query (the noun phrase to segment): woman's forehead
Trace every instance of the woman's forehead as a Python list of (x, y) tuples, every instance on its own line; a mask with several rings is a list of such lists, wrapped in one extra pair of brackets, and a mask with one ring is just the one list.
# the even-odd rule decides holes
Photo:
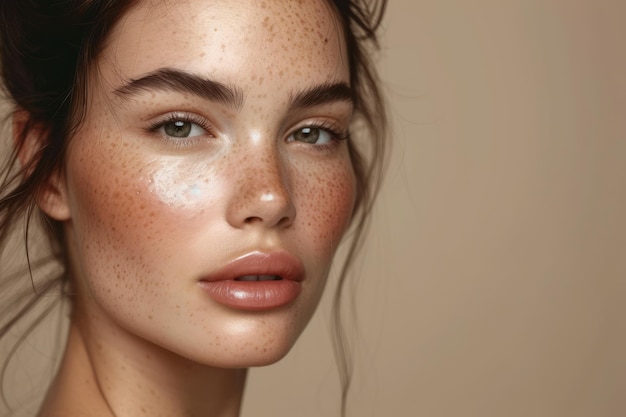
[(145, 0), (140, 2), (125, 15), (114, 29), (100, 57), (100, 75), (104, 75), (110, 85), (116, 85), (125, 80), (135, 78), (162, 68), (174, 68), (205, 75), (224, 83), (240, 86), (243, 90), (273, 78), (284, 79), (286, 83), (317, 83), (335, 81), (349, 81), (347, 57), (340, 24), (330, 4), (323, 0), (292, 1), (288, 0), (247, 1), (239, 0), (196, 0), (164, 1)]

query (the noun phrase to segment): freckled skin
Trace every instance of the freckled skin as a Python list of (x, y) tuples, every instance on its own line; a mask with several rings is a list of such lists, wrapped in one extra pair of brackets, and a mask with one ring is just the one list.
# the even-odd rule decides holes
[[(64, 220), (76, 293), (73, 332), (67, 352), (80, 340), (109, 405), (120, 415), (178, 415), (176, 407), (199, 408), (189, 393), (219, 401), (234, 400), (236, 411), (244, 383), (235, 369), (271, 363), (285, 355), (309, 320), (321, 296), (334, 252), (348, 225), (354, 204), (355, 182), (346, 142), (338, 140), (324, 146), (291, 141), (292, 133), (311, 122), (330, 122), (345, 130), (351, 122), (352, 106), (345, 101), (293, 111), (288, 108), (293, 93), (322, 83), (349, 81), (346, 54), (331, 9), (322, 1), (225, 1), (188, 0), (173, 2), (142, 2), (128, 13), (115, 28), (92, 73), (89, 107), (85, 123), (70, 143), (67, 155), (64, 201), (71, 213)], [(198, 280), (241, 255), (256, 251), (287, 251), (302, 260), (306, 272), (300, 296), (288, 306), (261, 312), (239, 311), (222, 306), (198, 289)], [(229, 86), (236, 86), (246, 95), (242, 108), (235, 109), (182, 92), (149, 91), (122, 102), (112, 91), (123, 84), (165, 66), (205, 76)], [(183, 146), (164, 140), (162, 133), (149, 130), (150, 121), (170, 112), (189, 112), (209, 121), (205, 134)], [(199, 381), (211, 380), (219, 388), (210, 396)], [(184, 391), (188, 404), (177, 401)], [(233, 388), (238, 394), (223, 394)]]

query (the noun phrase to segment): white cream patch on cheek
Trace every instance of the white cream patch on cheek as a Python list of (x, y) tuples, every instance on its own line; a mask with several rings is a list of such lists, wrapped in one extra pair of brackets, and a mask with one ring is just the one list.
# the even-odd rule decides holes
[(210, 188), (206, 179), (211, 170), (205, 166), (203, 167), (198, 166), (192, 167), (183, 166), (182, 162), (170, 163), (153, 171), (148, 181), (148, 190), (167, 206), (175, 208), (179, 208), (198, 209), (205, 205), (211, 197)]

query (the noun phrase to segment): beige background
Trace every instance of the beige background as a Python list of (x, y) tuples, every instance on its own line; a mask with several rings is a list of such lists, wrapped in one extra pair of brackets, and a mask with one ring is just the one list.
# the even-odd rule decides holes
[[(564, 416), (626, 416), (626, 3), (622, 0), (436, 0), (394, 1), (390, 4), (381, 63), (395, 124), (394, 155), (378, 210), (373, 233), (361, 262), (360, 319), (362, 338), (357, 357), (358, 382), (350, 404), (354, 416)], [(336, 403), (334, 365), (327, 341), (329, 316), (322, 310), (299, 345), (282, 364), (252, 372), (243, 416), (330, 416)]]
[[(395, 128), (393, 157), (369, 242), (358, 266), (360, 340), (355, 350), (357, 371), (350, 407), (353, 416), (517, 416), (610, 417), (626, 415), (626, 200), (626, 3), (622, 0), (438, 0), (394, 1), (389, 5), (381, 64)], [(328, 305), (324, 305), (295, 349), (281, 364), (251, 371), (243, 416), (330, 416), (338, 413), (337, 377), (330, 347)], [(20, 381), (33, 388), (45, 372), (36, 371)], [(45, 356), (39, 342), (32, 343), (35, 356)]]

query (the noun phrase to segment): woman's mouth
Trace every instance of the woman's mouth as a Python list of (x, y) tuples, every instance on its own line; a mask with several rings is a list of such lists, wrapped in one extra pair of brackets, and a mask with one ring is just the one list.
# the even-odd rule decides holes
[(281, 277), (274, 275), (247, 275), (241, 277), (235, 278), (235, 281), (267, 281), (278, 280), (282, 280), (282, 277)]
[(275, 252), (271, 253), (257, 252), (252, 252), (235, 259), (222, 268), (200, 279), (199, 285), (213, 300), (223, 305), (234, 309), (256, 311), (278, 308), (293, 302), (301, 292), (301, 282), (304, 278), (304, 268), (302, 262), (296, 257), (286, 252)]

